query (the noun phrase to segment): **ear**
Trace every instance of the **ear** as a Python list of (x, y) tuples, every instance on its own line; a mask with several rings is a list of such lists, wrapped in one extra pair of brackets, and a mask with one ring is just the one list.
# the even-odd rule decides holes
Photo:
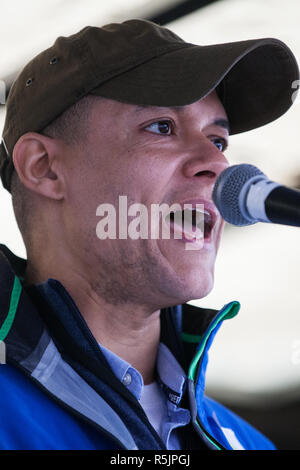
[(44, 196), (58, 200), (63, 198), (64, 184), (63, 174), (60, 170), (59, 160), (58, 158), (60, 147), (59, 142), (55, 139), (33, 132), (28, 132), (19, 138), (14, 148), (12, 156), (15, 168), (22, 183), (30, 190)]

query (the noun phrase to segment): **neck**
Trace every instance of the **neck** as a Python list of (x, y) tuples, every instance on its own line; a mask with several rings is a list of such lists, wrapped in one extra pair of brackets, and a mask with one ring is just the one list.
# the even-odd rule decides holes
[(88, 315), (84, 316), (88, 325), (98, 342), (128, 362), (141, 373), (145, 385), (153, 382), (154, 378), (156, 359), (160, 336), (160, 311), (153, 312), (146, 317), (140, 316), (137, 308), (132, 307), (129, 309), (118, 309), (113, 313), (110, 309), (104, 310), (102, 308), (100, 316), (98, 310), (90, 310)]
[(62, 263), (59, 265), (65, 267), (63, 272), (58, 270), (57, 265), (51, 269), (48, 263), (47, 269), (42, 269), (41, 263), (28, 262), (24, 280), (28, 284), (44, 282), (51, 277), (57, 279), (65, 287), (80, 311), (97, 342), (101, 344), (129, 363), (141, 373), (145, 386), (154, 380), (156, 358), (160, 337), (160, 310), (153, 311), (145, 306), (137, 305), (128, 301), (117, 304), (111, 304), (101, 297), (92, 287), (87, 278), (82, 275), (83, 270), (70, 269), (70, 265), (66, 270), (66, 264)]

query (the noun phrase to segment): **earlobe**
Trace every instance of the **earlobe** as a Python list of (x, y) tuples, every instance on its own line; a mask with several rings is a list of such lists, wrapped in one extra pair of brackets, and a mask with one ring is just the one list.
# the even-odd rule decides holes
[(13, 155), (13, 160), (15, 168), (22, 183), (30, 190), (44, 196), (59, 200), (63, 197), (62, 194), (63, 185), (62, 177), (57, 171), (57, 159), (58, 149), (55, 140), (43, 135), (33, 132), (29, 132), (20, 137), (14, 148)]

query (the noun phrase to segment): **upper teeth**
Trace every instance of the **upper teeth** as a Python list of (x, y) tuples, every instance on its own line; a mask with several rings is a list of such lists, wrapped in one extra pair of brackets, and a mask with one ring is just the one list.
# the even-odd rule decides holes
[(202, 213), (208, 216), (210, 216), (210, 214), (207, 210), (203, 209), (204, 210), (197, 208), (193, 209), (191, 209), (199, 213)]
[(191, 209), (184, 209), (182, 212), (184, 213), (186, 211), (194, 212), (195, 214), (195, 212), (202, 215), (202, 214), (204, 215), (206, 220), (209, 219), (210, 219), (211, 215), (210, 214), (207, 210), (198, 208), (193, 208)]
[[(169, 213), (167, 217), (167, 220), (171, 221), (172, 220), (176, 223), (181, 225), (183, 222), (184, 224), (191, 223), (193, 226), (197, 221), (197, 225), (200, 229), (201, 227), (203, 222), (207, 223), (210, 219), (210, 214), (207, 210), (203, 209), (196, 208), (192, 209), (186, 209)], [(200, 215), (197, 216), (196, 213)], [(189, 215), (186, 213), (189, 212)]]

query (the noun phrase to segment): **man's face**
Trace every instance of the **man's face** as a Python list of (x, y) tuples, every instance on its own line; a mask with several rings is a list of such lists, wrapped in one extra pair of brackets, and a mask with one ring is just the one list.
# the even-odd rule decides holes
[[(66, 222), (69, 246), (80, 263), (85, 277), (89, 278), (94, 290), (112, 304), (135, 303), (155, 309), (178, 304), (207, 295), (213, 285), (215, 259), (224, 223), (212, 202), (212, 190), (217, 176), (229, 165), (223, 153), (228, 137), (228, 132), (224, 123), (227, 119), (225, 111), (215, 92), (205, 98), (190, 105), (176, 108), (142, 107), (101, 98), (97, 99), (91, 111), (91, 123), (86, 140), (85, 152), (78, 149), (78, 158), (65, 159), (68, 185), (66, 197)], [(97, 206), (106, 203), (113, 205), (116, 209), (118, 231), (119, 195), (127, 196), (127, 205), (142, 203), (151, 214), (151, 205), (182, 203), (203, 204), (210, 214), (206, 228), (203, 248), (188, 250), (186, 240), (172, 237), (168, 239), (151, 238), (150, 231), (147, 239), (98, 239), (95, 228), (101, 219), (96, 214)], [(128, 216), (128, 223), (135, 218)]]

